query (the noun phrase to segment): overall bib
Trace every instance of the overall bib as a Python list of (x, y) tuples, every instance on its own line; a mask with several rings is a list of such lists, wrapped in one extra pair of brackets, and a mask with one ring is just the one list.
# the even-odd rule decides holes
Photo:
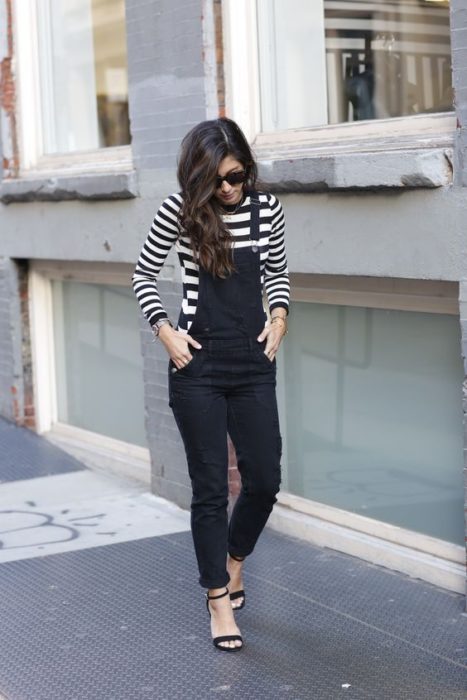
[[(200, 268), (197, 309), (189, 334), (202, 345), (201, 349), (190, 348), (193, 359), (180, 370), (169, 360), (169, 401), (184, 444), (192, 487), (191, 528), (199, 571), (199, 583), (206, 588), (221, 588), (231, 580), (226, 568), (227, 551), (236, 556), (246, 556), (251, 553), (276, 501), (281, 481), (281, 440), (275, 391), (276, 381), (276, 361), (271, 362), (264, 352), (266, 341), (260, 343), (256, 340), (264, 327), (266, 316), (263, 308), (258, 241), (260, 236), (259, 219), (260, 204), (256, 193), (251, 192), (251, 246), (233, 249), (233, 259), (236, 271), (224, 279), (214, 277)], [(234, 444), (242, 485), (229, 522), (227, 513), (228, 497), (228, 461), (227, 432)]]

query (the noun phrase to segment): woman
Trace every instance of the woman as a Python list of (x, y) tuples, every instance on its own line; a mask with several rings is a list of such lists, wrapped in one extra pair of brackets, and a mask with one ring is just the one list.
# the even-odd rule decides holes
[[(255, 191), (257, 167), (248, 144), (238, 125), (228, 118), (205, 121), (194, 127), (183, 140), (177, 173), (181, 191), (168, 197), (159, 208), (142, 249), (132, 280), (141, 309), (169, 355), (168, 379), (170, 404), (184, 444), (192, 487), (191, 526), (201, 585), (207, 589), (206, 598), (214, 646), (223, 651), (239, 651), (244, 644), (232, 612), (245, 606), (245, 593), (242, 580), (242, 561), (251, 553), (272, 509), (280, 486), (281, 441), (275, 392), (275, 356), (286, 329), (289, 295), (289, 284), (284, 243), (284, 219), (281, 204), (272, 194)], [(182, 269), (183, 299), (176, 329), (170, 321), (157, 291), (157, 277), (174, 243)], [(235, 446), (242, 487), (228, 523), (227, 432)], [(270, 321), (263, 310), (263, 283), (268, 297)]]

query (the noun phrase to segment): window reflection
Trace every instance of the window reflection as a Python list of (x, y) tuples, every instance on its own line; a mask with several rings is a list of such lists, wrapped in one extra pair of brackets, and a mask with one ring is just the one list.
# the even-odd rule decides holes
[(454, 108), (451, 76), (449, 5), (448, 1), (418, 0), (294, 0), (257, 0), (257, 13), (262, 131), (268, 131), (374, 119), (384, 119), (425, 113), (450, 111)]
[(325, 15), (327, 74), (330, 123), (371, 119), (378, 119), (433, 112), (452, 111), (453, 99), (451, 76), (449, 11), (448, 2), (436, 2), (421, 0), (398, 0), (390, 2), (364, 2), (352, 0), (324, 1)]
[(92, 0), (93, 32), (97, 102), (97, 110), (99, 126), (99, 147), (124, 145), (130, 142), (128, 107), (127, 61), (126, 48), (124, 2), (112, 0)]
[(65, 3), (60, 0), (50, 0), (39, 6), (39, 48), (43, 136), (44, 154), (65, 153), (128, 144), (130, 140), (128, 108), (127, 61), (124, 0), (69, 0)]

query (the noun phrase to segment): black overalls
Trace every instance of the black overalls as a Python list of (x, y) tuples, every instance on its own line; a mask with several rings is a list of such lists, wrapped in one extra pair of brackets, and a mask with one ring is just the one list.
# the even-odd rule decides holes
[[(281, 478), (281, 440), (275, 391), (276, 381), (276, 361), (271, 362), (264, 352), (266, 341), (260, 343), (256, 340), (264, 327), (266, 316), (263, 308), (260, 275), (260, 254), (258, 249), (260, 204), (256, 193), (251, 192), (251, 246), (233, 249), (233, 256), (236, 272), (224, 279), (214, 277), (200, 268), (197, 309), (189, 334), (202, 345), (202, 349), (189, 348), (194, 358), (180, 370), (169, 360), (169, 401), (184, 443), (193, 493), (191, 507), (191, 528), (200, 576), (199, 581), (204, 588), (221, 588), (231, 580), (226, 568), (227, 551), (236, 556), (245, 556), (251, 553), (277, 499)], [(228, 524), (228, 462), (227, 431), (235, 447), (242, 487)]]

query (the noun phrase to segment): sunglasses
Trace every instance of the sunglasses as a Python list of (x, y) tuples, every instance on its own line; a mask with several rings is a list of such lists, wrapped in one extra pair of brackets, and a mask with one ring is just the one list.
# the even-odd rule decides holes
[(247, 173), (244, 169), (243, 171), (234, 172), (227, 175), (223, 177), (219, 176), (216, 177), (216, 188), (220, 188), (224, 180), (231, 186), (245, 182), (247, 178)]

